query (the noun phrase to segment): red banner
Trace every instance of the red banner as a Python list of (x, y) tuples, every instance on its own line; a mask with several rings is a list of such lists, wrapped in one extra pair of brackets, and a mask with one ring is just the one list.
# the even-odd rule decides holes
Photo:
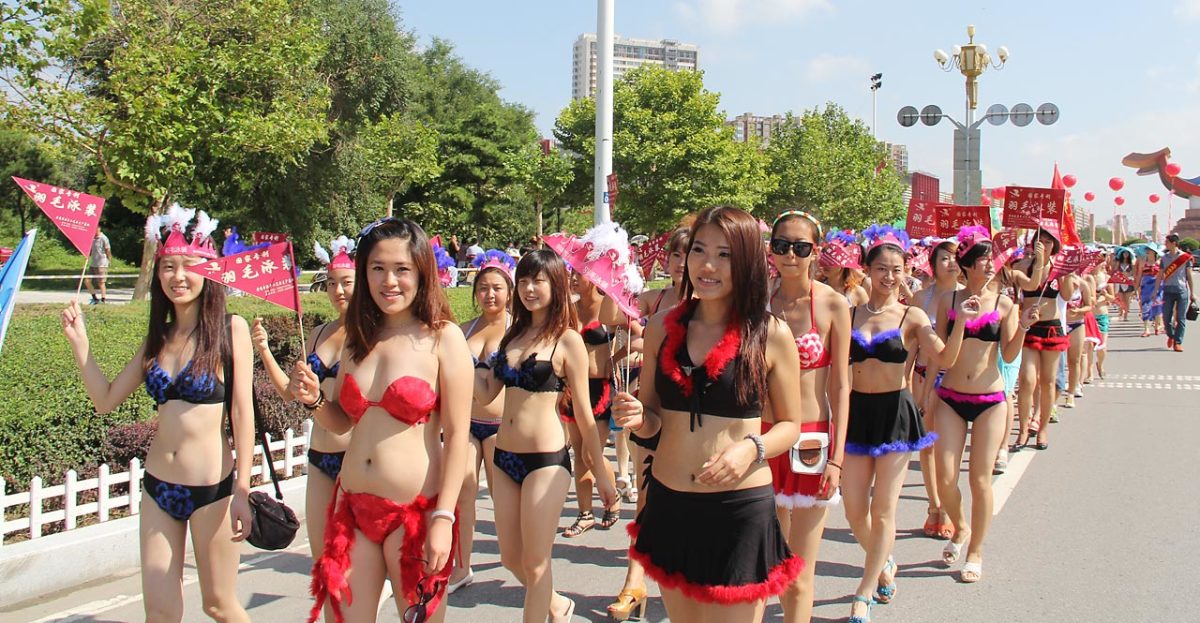
[(11, 177), (82, 254), (88, 256), (97, 230), (105, 201), (103, 198), (63, 188), (15, 177)]
[(826, 244), (822, 248), (818, 261), (820, 266), (831, 267), (838, 267), (861, 268), (861, 248), (857, 245)]
[(937, 204), (937, 235), (941, 237), (950, 237), (956, 235), (962, 227), (976, 225), (986, 228), (990, 236), (991, 231), (990, 208), (986, 206), (968, 206), (948, 204)]
[(1005, 195), (1002, 217), (1002, 226), (1037, 229), (1041, 219), (1053, 220), (1057, 223), (1062, 224), (1065, 200), (1065, 189), (1057, 189), (1008, 186)]
[(204, 262), (188, 268), (212, 281), (241, 291), (298, 313), (301, 311), (290, 242), (273, 243), (266, 248), (249, 251)]
[(641, 269), (644, 278), (648, 280), (653, 278), (654, 268), (656, 264), (666, 265), (666, 245), (672, 232), (667, 232), (656, 237), (637, 247), (634, 254), (635, 260)]
[(930, 265), (930, 256), (931, 248), (923, 245), (914, 245), (910, 250), (912, 257), (910, 261), (910, 265), (914, 273), (921, 273), (932, 276), (932, 271)]
[(266, 242), (272, 244), (286, 242), (288, 239), (288, 235), (284, 233), (262, 232), (255, 232), (252, 236), (252, 244), (257, 245)]
[(1005, 229), (996, 234), (992, 240), (992, 248), (993, 262), (996, 269), (998, 271), (1009, 262), (1020, 249), (1020, 235), (1017, 229)]
[(1086, 249), (1082, 247), (1064, 247), (1061, 252), (1054, 257), (1053, 262), (1053, 267), (1049, 279), (1055, 279), (1070, 274), (1078, 274), (1085, 268), (1088, 260), (1088, 253)]
[(937, 216), (939, 204), (935, 201), (920, 200), (914, 197), (909, 203), (906, 224), (906, 231), (912, 240), (938, 235)]
[(607, 184), (607, 189), (609, 197), (609, 204), (614, 205), (616, 204), (619, 192), (618, 187), (618, 179), (617, 174), (614, 172), (608, 175), (606, 180)]
[(1109, 282), (1115, 285), (1133, 285), (1134, 283), (1133, 279), (1126, 273), (1118, 271), (1110, 275)]
[(1105, 256), (1103, 251), (1099, 250), (1087, 250), (1085, 254), (1085, 265), (1081, 274), (1088, 274), (1105, 261)]

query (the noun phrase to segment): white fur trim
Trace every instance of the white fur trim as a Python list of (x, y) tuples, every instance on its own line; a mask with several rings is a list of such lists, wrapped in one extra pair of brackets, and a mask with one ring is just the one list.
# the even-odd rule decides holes
[(819, 500), (814, 496), (799, 494), (785, 494), (779, 493), (775, 495), (775, 501), (777, 506), (789, 509), (839, 506), (842, 502), (842, 497), (839, 490), (828, 500)]
[(330, 254), (321, 246), (319, 242), (314, 240), (314, 246), (313, 250), (316, 257), (322, 264), (328, 266), (331, 262)]
[(161, 237), (162, 215), (152, 214), (147, 219), (145, 226), (145, 235), (147, 240), (159, 242)]
[(200, 240), (211, 237), (212, 233), (216, 230), (220, 220), (211, 218), (205, 211), (199, 211), (193, 231), (193, 240)]
[(330, 254), (335, 256), (339, 254), (343, 251), (348, 254), (352, 253), (355, 247), (355, 241), (343, 235), (336, 238), (331, 241)]

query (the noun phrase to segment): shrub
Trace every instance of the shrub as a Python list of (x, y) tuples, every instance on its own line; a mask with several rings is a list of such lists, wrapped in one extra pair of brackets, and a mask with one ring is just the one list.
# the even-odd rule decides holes
[(158, 430), (157, 420), (149, 420), (120, 425), (109, 429), (101, 458), (102, 462), (107, 463), (117, 469), (121, 466), (126, 465), (135, 457), (143, 461), (147, 454), (154, 436)]

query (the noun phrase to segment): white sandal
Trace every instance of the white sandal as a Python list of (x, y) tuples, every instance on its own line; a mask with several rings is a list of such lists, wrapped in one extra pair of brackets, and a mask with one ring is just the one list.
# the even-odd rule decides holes
[(961, 543), (956, 543), (952, 540), (950, 540), (942, 551), (942, 561), (947, 566), (953, 565), (960, 557), (962, 549), (969, 540), (965, 540)]
[(965, 562), (960, 573), (960, 579), (962, 583), (975, 583), (981, 580), (982, 576), (982, 562)]

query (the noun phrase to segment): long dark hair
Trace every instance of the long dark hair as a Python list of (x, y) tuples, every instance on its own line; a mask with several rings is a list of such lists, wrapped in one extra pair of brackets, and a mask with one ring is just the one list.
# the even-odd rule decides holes
[[(757, 219), (741, 209), (730, 206), (719, 206), (702, 211), (691, 228), (690, 240), (695, 241), (697, 234), (702, 227), (710, 225), (719, 228), (729, 243), (732, 287), (732, 316), (729, 321), (738, 325), (741, 340), (735, 372), (738, 402), (747, 403), (766, 393), (766, 372), (765, 349), (770, 317), (767, 311), (768, 287), (768, 271), (763, 242)], [(680, 301), (690, 301), (694, 290), (686, 261), (680, 290)]]
[(413, 263), (418, 275), (416, 296), (411, 305), (414, 316), (437, 334), (444, 322), (453, 322), (453, 315), (447, 298), (439, 283), (436, 260), (427, 235), (419, 225), (411, 220), (399, 218), (387, 218), (376, 222), (360, 235), (355, 253), (355, 272), (356, 284), (348, 308), (344, 324), (347, 333), (346, 348), (354, 362), (360, 362), (376, 345), (383, 314), (372, 298), (367, 275), (370, 254), (380, 241), (388, 239), (406, 240)]
[[(539, 249), (528, 253), (521, 258), (515, 272), (515, 280), (518, 284), (522, 278), (534, 278), (541, 274), (545, 275), (551, 285), (551, 299), (547, 312), (547, 319), (540, 331), (534, 338), (533, 343), (549, 339), (557, 339), (565, 330), (579, 327), (578, 317), (575, 307), (570, 300), (571, 292), (569, 279), (565, 262), (555, 253), (548, 249)], [(510, 342), (532, 328), (533, 314), (523, 303), (515, 302), (512, 305), (514, 319), (499, 344), (498, 351), (503, 353)]]
[[(218, 370), (222, 370), (225, 358), (232, 353), (231, 346), (226, 339), (226, 299), (224, 287), (204, 279), (199, 296), (195, 302), (199, 307), (198, 322), (193, 334), (197, 338), (191, 366), (190, 375), (196, 378), (208, 374), (215, 378)], [(159, 279), (160, 259), (155, 259), (149, 287), (150, 293), (150, 309), (143, 366), (148, 368), (151, 362), (161, 354), (170, 328), (176, 320), (174, 304), (168, 298)]]

